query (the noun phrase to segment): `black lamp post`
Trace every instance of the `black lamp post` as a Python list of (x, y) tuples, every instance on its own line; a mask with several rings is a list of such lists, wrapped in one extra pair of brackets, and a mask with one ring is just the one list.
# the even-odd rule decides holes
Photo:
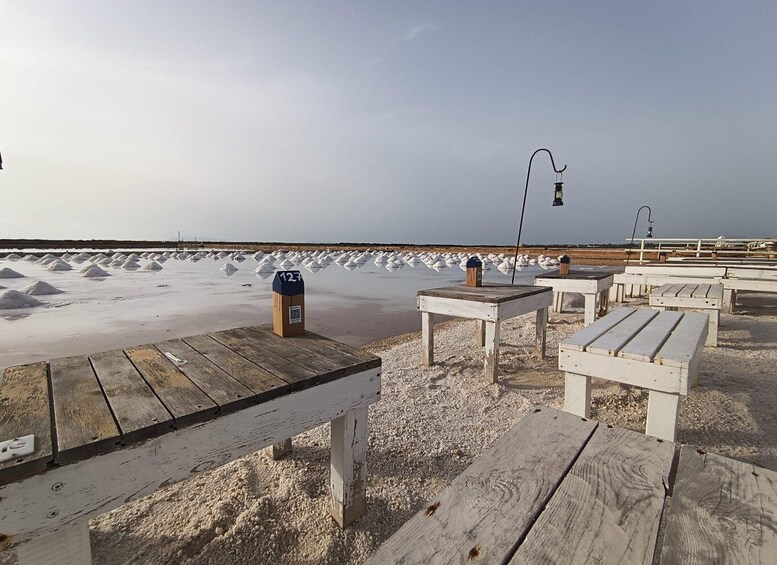
[(514, 258), (511, 284), (514, 284), (517, 258), (521, 237), (526, 201), (528, 190), (532, 161), (536, 154), (543, 151), (548, 153), (553, 169), (557, 175), (561, 175), (555, 183), (554, 190), (554, 199), (552, 203), (553, 206), (563, 206), (563, 187), (562, 174), (566, 168), (566, 165), (560, 169), (557, 169), (551, 152), (545, 148), (540, 148), (533, 153), (529, 161), (522, 207), (521, 212), (518, 234)]
[[(648, 220), (649, 224), (653, 223), (652, 216), (652, 211), (650, 207), (646, 205), (639, 207), (635, 218), (635, 222), (630, 245), (629, 250), (627, 253), (626, 265), (628, 266), (634, 243), (634, 239), (639, 216), (642, 209), (648, 209)], [(652, 226), (648, 225), (647, 238), (652, 238)]]

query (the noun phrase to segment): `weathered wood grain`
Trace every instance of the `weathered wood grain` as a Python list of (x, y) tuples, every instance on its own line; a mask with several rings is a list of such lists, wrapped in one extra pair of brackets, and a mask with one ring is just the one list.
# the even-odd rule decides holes
[(632, 431), (600, 425), (511, 560), (512, 564), (537, 563), (570, 563), (579, 564), (608, 563), (651, 564), (652, 560), (670, 471), (674, 453), (674, 445)]
[(56, 443), (55, 460), (58, 464), (65, 464), (100, 453), (105, 453), (117, 448), (122, 440), (121, 435), (87, 356), (79, 356), (53, 360), (50, 362), (51, 400), (53, 407)]
[(467, 563), (471, 561), (486, 563), (501, 563), (510, 556), (554, 492), (596, 427), (596, 423), (570, 414), (544, 407), (526, 416), (491, 448), (481, 456), (447, 488), (394, 534), (366, 563), (374, 565), (389, 563), (418, 564)]
[(173, 425), (173, 418), (132, 364), (121, 349), (91, 355), (90, 359), (96, 375), (120, 428), (125, 443), (131, 443), (169, 431)]
[(546, 288), (529, 285), (508, 285), (484, 283), (482, 287), (468, 287), (461, 285), (419, 290), (418, 296), (425, 296), (490, 303), (499, 303), (517, 299), (544, 292), (548, 292)]
[(0, 486), (22, 475), (42, 472), (53, 458), (47, 373), (47, 364), (42, 362), (28, 365), (5, 368), (0, 394), (0, 442), (27, 435), (35, 435), (34, 453), (30, 455), (0, 463)]
[(667, 519), (661, 556), (661, 565), (686, 564), (764, 564), (777, 562), (777, 472), (710, 453), (700, 453), (690, 446), (682, 446)]
[(622, 307), (615, 310), (603, 318), (579, 331), (572, 336), (564, 340), (560, 345), (560, 349), (570, 349), (580, 351), (584, 351), (586, 347), (611, 329), (637, 310), (633, 308)]
[[(280, 357), (287, 359), (308, 370), (321, 375), (337, 370), (343, 369), (342, 365), (308, 351), (293, 347), (290, 343), (292, 338), (285, 338), (272, 333), (253, 328), (238, 328), (233, 331), (239, 335)], [(302, 336), (294, 336), (295, 340)]]
[(674, 329), (672, 333), (654, 357), (654, 362), (659, 364), (683, 368), (688, 368), (693, 360), (698, 356), (699, 352), (703, 347), (708, 333), (709, 315), (695, 312), (684, 313), (683, 317)]
[(596, 354), (614, 356), (643, 328), (659, 313), (651, 309), (638, 309), (636, 312), (609, 330), (586, 348), (587, 352)]
[(637, 335), (622, 348), (618, 354), (619, 357), (647, 362), (651, 362), (658, 351), (668, 338), (683, 316), (678, 312), (667, 311), (660, 314), (652, 319)]

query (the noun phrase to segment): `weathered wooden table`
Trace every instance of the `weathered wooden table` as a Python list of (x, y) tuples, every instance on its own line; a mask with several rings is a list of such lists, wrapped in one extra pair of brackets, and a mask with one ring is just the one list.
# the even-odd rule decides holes
[(694, 564), (727, 563), (774, 564), (777, 556), (777, 472), (684, 446), (676, 452), (674, 443), (592, 421), (541, 406), (517, 424), (402, 527), (366, 562), (371, 565), (402, 564), (495, 563), (528, 564)]
[(434, 314), (439, 314), (458, 317), (478, 319), (478, 338), (480, 345), (485, 346), (485, 378), (487, 382), (496, 383), (498, 378), (498, 365), (500, 338), (500, 324), (502, 320), (536, 311), (536, 354), (541, 360), (545, 355), (546, 333), (548, 308), (552, 301), (552, 289), (536, 286), (491, 284), (485, 283), (480, 287), (469, 287), (461, 285), (422, 290), (418, 291), (418, 307), (422, 315), (422, 328), (423, 364), (430, 367), (433, 363), (433, 334)]
[(694, 309), (705, 310), (709, 317), (709, 322), (707, 338), (705, 345), (717, 346), (718, 329), (720, 318), (720, 312), (723, 306), (723, 299), (724, 287), (719, 284), (665, 284), (658, 288), (651, 291), (649, 297), (649, 306), (661, 310)]
[(698, 380), (698, 366), (708, 327), (708, 316), (700, 313), (662, 312), (652, 309), (619, 308), (563, 341), (559, 346), (559, 369), (565, 371), (564, 410), (583, 417), (590, 418), (591, 376), (649, 389), (646, 433), (665, 440), (674, 441), (680, 395), (687, 395), (689, 388)]
[(614, 273), (576, 270), (570, 270), (569, 274), (563, 275), (558, 271), (536, 276), (534, 285), (552, 287), (554, 294), (554, 312), (562, 312), (564, 293), (581, 293), (584, 297), (584, 324), (588, 325), (594, 322), (598, 313), (606, 314), (608, 306), (609, 290), (613, 284)]
[(368, 405), (380, 400), (380, 359), (310, 332), (303, 336), (281, 339), (266, 326), (235, 329), (125, 349), (6, 368), (0, 394), (0, 440), (35, 434), (33, 453), (0, 463), (0, 546), (17, 545), (20, 563), (90, 563), (88, 519), (165, 486), (273, 444), (288, 448), (290, 437), (331, 421), (331, 513), (342, 527), (356, 520), (365, 510), (366, 459)]

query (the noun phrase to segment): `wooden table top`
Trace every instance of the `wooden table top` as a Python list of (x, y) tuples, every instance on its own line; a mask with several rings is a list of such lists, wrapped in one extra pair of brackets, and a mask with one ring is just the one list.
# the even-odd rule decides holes
[(597, 422), (541, 406), (525, 417), (379, 548), (367, 563), (375, 565), (385, 563), (514, 563), (619, 563), (642, 564), (774, 563), (777, 552), (777, 472), (685, 446), (676, 451), (674, 443)]
[(590, 271), (586, 271), (570, 269), (569, 274), (563, 275), (557, 270), (535, 276), (535, 280), (544, 279), (565, 279), (588, 280), (600, 280), (612, 277), (616, 274), (612, 272)]
[(483, 283), (482, 287), (468, 287), (464, 285), (458, 285), (429, 289), (419, 290), (417, 295), (450, 299), (491, 303), (501, 303), (520, 299), (545, 292), (552, 292), (552, 289), (528, 285), (515, 285), (505, 284)]
[(113, 451), (184, 426), (213, 419), (225, 414), (284, 395), (380, 366), (380, 358), (310, 332), (302, 336), (283, 339), (272, 332), (271, 325), (233, 329), (152, 344), (6, 368), (0, 391), (0, 441), (35, 434), (35, 450), (33, 454), (0, 463), (0, 486), (26, 475), (44, 472), (49, 466), (69, 464), (97, 454)]

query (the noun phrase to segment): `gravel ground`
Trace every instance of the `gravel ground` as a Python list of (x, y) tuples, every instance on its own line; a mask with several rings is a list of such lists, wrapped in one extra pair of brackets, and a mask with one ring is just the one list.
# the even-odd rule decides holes
[[(582, 327), (582, 304), (576, 300), (565, 314), (551, 314), (546, 361), (533, 358), (534, 316), (523, 316), (503, 323), (499, 385), (485, 384), (482, 374), (482, 351), (476, 345), (473, 321), (454, 321), (441, 324), (435, 334), (436, 367), (420, 367), (420, 335), (411, 333), (365, 347), (383, 357), (383, 399), (370, 409), (368, 509), (364, 518), (342, 532), (328, 516), (329, 430), (327, 425), (296, 437), (292, 456), (273, 462), (265, 451), (255, 453), (123, 506), (91, 521), (91, 538), (95, 564), (151, 564), (360, 563), (537, 403), (561, 407), (564, 377), (557, 369), (557, 343)], [(769, 295), (741, 295), (738, 314), (723, 315), (718, 349), (705, 348), (699, 384), (681, 403), (678, 441), (777, 470), (777, 382), (777, 305)], [(644, 430), (647, 392), (594, 379), (593, 418), (640, 431)], [(7, 551), (0, 564), (14, 562)]]

